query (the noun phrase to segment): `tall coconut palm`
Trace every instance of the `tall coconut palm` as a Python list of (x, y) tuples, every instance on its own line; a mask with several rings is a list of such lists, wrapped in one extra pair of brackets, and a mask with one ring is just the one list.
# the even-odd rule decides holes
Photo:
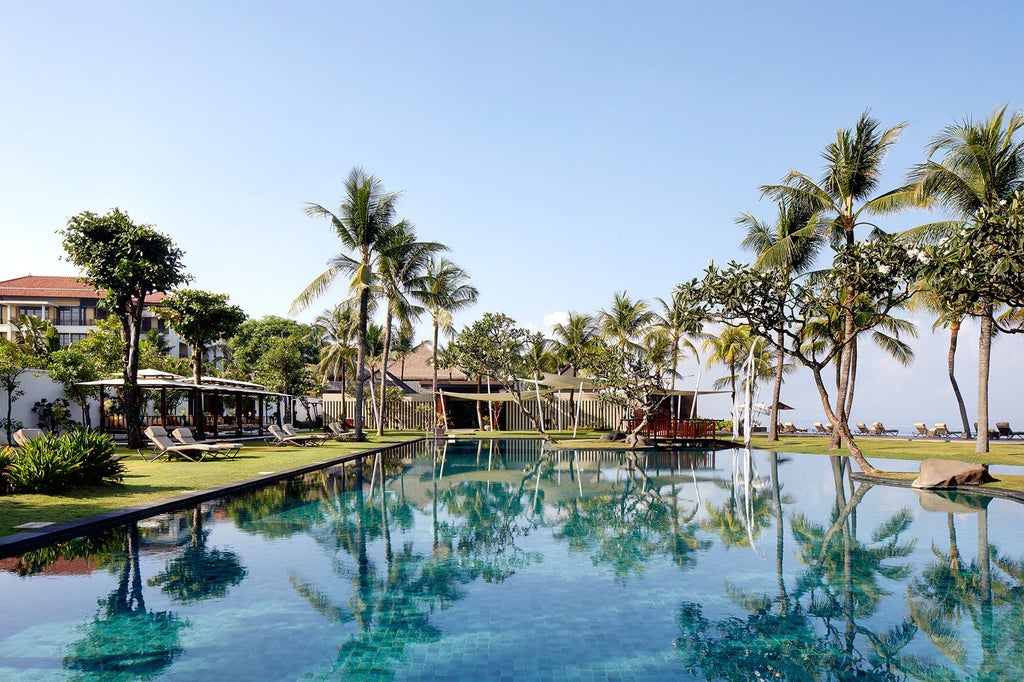
[[(740, 245), (757, 254), (756, 267), (775, 271), (784, 282), (789, 283), (812, 267), (823, 244), (815, 214), (805, 202), (779, 201), (776, 221), (772, 223), (762, 222), (749, 213), (743, 213), (734, 221), (747, 232)], [(776, 333), (777, 362), (773, 387), (768, 438), (772, 441), (778, 440), (778, 406), (786, 357), (784, 330), (780, 327)]]
[[(867, 220), (870, 216), (893, 212), (913, 205), (920, 195), (909, 185), (876, 195), (881, 175), (884, 158), (906, 127), (905, 122), (885, 129), (866, 110), (852, 129), (837, 130), (836, 140), (824, 149), (825, 169), (818, 183), (803, 173), (792, 171), (783, 179), (782, 184), (762, 186), (762, 195), (802, 205), (818, 214), (822, 231), (834, 246), (855, 244), (855, 228), (866, 226), (877, 232), (878, 227)], [(844, 329), (836, 365), (840, 368), (840, 380), (836, 394), (836, 431), (854, 450), (853, 437), (849, 430), (846, 406), (855, 357), (856, 333), (853, 305), (857, 292), (847, 290), (846, 297), (848, 304), (844, 313)]]
[(390, 242), (382, 247), (378, 258), (381, 294), (386, 304), (381, 380), (378, 412), (380, 416), (377, 425), (377, 436), (383, 436), (387, 373), (392, 345), (392, 330), (395, 317), (402, 322), (410, 322), (418, 317), (423, 309), (415, 304), (410, 294), (420, 288), (425, 268), (432, 255), (448, 249), (444, 244), (417, 241), (413, 225), (407, 221), (402, 221), (396, 226), (396, 230)]
[(333, 309), (323, 311), (313, 322), (314, 334), (320, 357), (317, 370), (322, 376), (341, 381), (341, 391), (343, 398), (346, 392), (346, 381), (349, 374), (349, 367), (353, 365), (356, 357), (355, 339), (357, 335), (358, 311), (351, 302), (336, 305)]
[(696, 319), (687, 305), (681, 289), (677, 288), (668, 301), (658, 297), (654, 298), (660, 307), (660, 311), (655, 313), (653, 320), (655, 328), (660, 330), (666, 334), (670, 343), (672, 386), (673, 391), (676, 387), (676, 382), (678, 375), (678, 365), (686, 350), (692, 352), (699, 364), (700, 358), (699, 353), (693, 341), (700, 333), (704, 319)]
[[(994, 211), (1024, 183), (1024, 142), (1019, 137), (1024, 124), (1024, 111), (1008, 113), (1005, 105), (980, 122), (968, 117), (945, 128), (933, 138), (928, 148), (928, 159), (912, 171), (910, 179), (916, 182), (921, 196), (944, 207), (956, 216), (955, 220), (929, 224), (916, 230), (917, 235), (925, 239), (935, 238), (971, 220), (980, 209)], [(976, 313), (980, 322), (978, 399), (978, 429), (975, 452), (988, 452), (988, 392), (994, 308), (993, 302), (982, 299)]]
[(435, 411), (437, 392), (437, 360), (439, 333), (444, 330), (447, 335), (453, 332), (452, 315), (475, 304), (478, 297), (478, 290), (469, 283), (469, 274), (446, 258), (431, 258), (427, 263), (419, 288), (412, 292), (414, 299), (418, 301), (431, 316), (433, 332), (432, 363), (433, 370), (432, 389)]
[(719, 335), (707, 337), (701, 348), (706, 352), (706, 364), (709, 369), (718, 364), (724, 365), (728, 371), (728, 375), (716, 381), (716, 386), (720, 387), (729, 386), (731, 395), (731, 404), (735, 405), (737, 388), (736, 383), (740, 368), (748, 356), (752, 339), (750, 328), (746, 326), (726, 326)]
[(642, 342), (654, 319), (654, 313), (649, 308), (647, 302), (641, 299), (632, 300), (626, 291), (614, 293), (612, 305), (608, 310), (603, 310), (599, 313), (598, 322), (602, 335), (613, 345), (621, 351), (631, 350), (638, 351), (642, 348)]
[[(552, 334), (554, 341), (555, 354), (561, 364), (569, 367), (574, 376), (578, 376), (579, 369), (585, 361), (597, 335), (597, 330), (594, 325), (594, 317), (588, 314), (570, 311), (565, 322), (555, 324), (552, 329)], [(575, 415), (575, 390), (569, 390), (569, 412)]]
[(292, 303), (291, 313), (301, 311), (326, 292), (341, 274), (351, 274), (350, 288), (359, 300), (356, 393), (357, 412), (354, 416), (354, 438), (361, 441), (364, 437), (362, 426), (362, 412), (366, 348), (366, 335), (372, 287), (376, 278), (374, 267), (376, 258), (382, 247), (392, 242), (395, 236), (396, 228), (394, 219), (399, 192), (386, 192), (380, 180), (359, 168), (353, 168), (344, 183), (345, 194), (336, 213), (319, 204), (309, 203), (304, 210), (309, 217), (328, 219), (344, 250), (328, 260), (327, 269), (313, 280)]

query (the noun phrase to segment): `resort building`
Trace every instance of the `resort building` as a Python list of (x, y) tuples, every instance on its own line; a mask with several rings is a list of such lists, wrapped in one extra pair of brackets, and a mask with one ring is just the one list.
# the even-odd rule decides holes
[[(29, 275), (0, 282), (0, 337), (13, 341), (18, 331), (18, 321), (20, 314), (50, 322), (58, 330), (60, 346), (66, 347), (85, 337), (97, 320), (104, 319), (108, 312), (97, 305), (105, 292), (98, 293), (91, 285), (74, 277)], [(187, 346), (165, 322), (156, 316), (155, 309), (167, 295), (163, 293), (156, 293), (147, 297), (141, 332), (145, 334), (154, 328), (165, 334), (165, 339), (175, 358), (188, 356)]]

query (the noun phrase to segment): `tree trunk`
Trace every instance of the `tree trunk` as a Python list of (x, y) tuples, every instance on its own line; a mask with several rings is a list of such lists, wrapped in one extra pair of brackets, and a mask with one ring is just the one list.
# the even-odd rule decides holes
[(786, 357), (784, 347), (784, 332), (780, 329), (777, 333), (777, 342), (778, 358), (773, 385), (772, 398), (772, 402), (770, 410), (770, 422), (768, 430), (768, 435), (769, 441), (778, 441), (778, 405), (780, 397), (784, 365)]
[(438, 392), (438, 377), (437, 362), (439, 327), (437, 316), (435, 314), (433, 324), (432, 371), (433, 369), (432, 390), (432, 396), (434, 415), (433, 420), (435, 428), (438, 424), (438, 414), (437, 410)]
[(139, 300), (126, 314), (120, 317), (122, 339), (124, 343), (122, 352), (123, 366), (123, 383), (122, 398), (127, 436), (127, 446), (132, 449), (139, 449), (142, 445), (139, 390), (137, 382), (138, 366), (138, 353), (143, 301)]
[(377, 426), (377, 436), (383, 436), (384, 424), (387, 368), (388, 366), (391, 341), (391, 331), (393, 319), (392, 305), (390, 301), (388, 301), (385, 325), (385, 337), (382, 362), (382, 370), (381, 387), (379, 401), (379, 422)]
[(357, 355), (357, 375), (355, 381), (355, 406), (356, 412), (353, 418), (354, 430), (353, 439), (360, 442), (366, 438), (363, 432), (363, 408), (364, 386), (363, 374), (365, 370), (366, 340), (368, 319), (369, 287), (363, 287), (360, 293), (359, 304), (359, 317)]
[[(857, 462), (862, 472), (869, 474), (875, 473), (876, 469), (867, 461), (859, 447), (856, 443), (847, 421), (839, 419), (837, 412), (833, 409), (821, 375), (821, 367), (811, 367), (813, 376), (827, 417), (834, 426), (834, 438), (837, 433), (839, 439), (848, 449), (852, 458)], [(837, 404), (840, 404), (837, 398)]]
[(976, 453), (985, 453), (989, 452), (988, 415), (988, 390), (990, 370), (991, 343), (993, 330), (992, 307), (991, 302), (985, 301), (982, 304), (982, 314), (980, 320), (979, 354), (978, 369), (978, 422), (976, 444)]
[[(204, 398), (201, 388), (197, 388), (195, 395), (195, 413), (198, 417), (196, 423), (196, 438), (201, 439), (205, 439), (205, 427)], [(204, 350), (200, 348), (193, 348), (193, 353), (190, 364), (192, 365), (193, 373), (193, 381), (197, 387), (201, 385), (202, 351)]]
[(957, 402), (962, 422), (963, 438), (968, 439), (971, 437), (971, 431), (969, 419), (966, 408), (965, 403), (954, 374), (955, 362), (955, 358), (958, 342), (958, 336), (961, 324), (961, 320), (955, 320), (950, 323), (950, 341), (947, 362), (947, 367), (949, 379)]

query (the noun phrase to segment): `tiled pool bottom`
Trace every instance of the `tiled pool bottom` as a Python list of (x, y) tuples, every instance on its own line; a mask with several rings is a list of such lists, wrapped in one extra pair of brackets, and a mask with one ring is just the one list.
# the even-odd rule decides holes
[(648, 462), (645, 477), (618, 460), (499, 454), (487, 470), (487, 451), (451, 449), (436, 461), (430, 452), (387, 480), (386, 494), (369, 489), (369, 469), (361, 487), (325, 474), (149, 521), (93, 541), (91, 552), (40, 553), (1, 564), (0, 679), (121, 680), (509, 679), (832, 679), (866, 675), (869, 679), (1020, 678), (1019, 634), (1024, 606), (1020, 577), (1023, 506), (1005, 500), (921, 499), (913, 491), (836, 480), (829, 458), (785, 455), (775, 467), (767, 452)]

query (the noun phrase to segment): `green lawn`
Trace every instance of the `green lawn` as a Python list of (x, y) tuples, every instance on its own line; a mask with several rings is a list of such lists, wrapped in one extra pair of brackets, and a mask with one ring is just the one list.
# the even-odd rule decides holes
[(13, 527), (32, 521), (62, 522), (81, 518), (252, 478), (266, 473), (285, 470), (314, 462), (328, 460), (421, 436), (420, 431), (413, 434), (394, 432), (379, 438), (373, 436), (365, 443), (342, 443), (330, 441), (318, 447), (274, 447), (263, 444), (246, 444), (236, 459), (206, 461), (197, 463), (185, 461), (145, 461), (133, 450), (118, 448), (127, 469), (123, 484), (83, 488), (61, 495), (21, 494), (0, 496), (0, 536), (21, 532)]

